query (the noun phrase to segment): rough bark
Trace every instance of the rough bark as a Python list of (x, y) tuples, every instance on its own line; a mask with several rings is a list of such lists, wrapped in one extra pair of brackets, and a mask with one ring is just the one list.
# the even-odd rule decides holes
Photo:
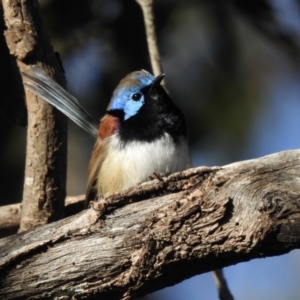
[(0, 265), (1, 279), (0, 298), (11, 299), (38, 298), (81, 299), (91, 297), (106, 299), (131, 299), (179, 282), (192, 276), (255, 258), (283, 254), (300, 247), (300, 184), (300, 149), (275, 154), (258, 159), (236, 163), (222, 167), (203, 167), (192, 169), (148, 182), (111, 196), (99, 204), (93, 203), (91, 208), (69, 218), (0, 240)]
[[(28, 114), (27, 146), (26, 153), (26, 160), (21, 222), (20, 231), (24, 231), (39, 225), (60, 219), (63, 215), (66, 180), (67, 129), (67, 119), (53, 107), (26, 90), (26, 102)], [(59, 62), (54, 52), (49, 39), (44, 29), (39, 13), (39, 6), (37, 0), (11, 0), (9, 1), (2, 1), (3, 5), (5, 21), (7, 28), (5, 35), (6, 41), (11, 54), (16, 58), (17, 66), (21, 71), (26, 72), (26, 65), (31, 64), (37, 64), (51, 75), (55, 73), (61, 84), (65, 83), (63, 73)], [(16, 69), (16, 73), (22, 85), (20, 75)]]

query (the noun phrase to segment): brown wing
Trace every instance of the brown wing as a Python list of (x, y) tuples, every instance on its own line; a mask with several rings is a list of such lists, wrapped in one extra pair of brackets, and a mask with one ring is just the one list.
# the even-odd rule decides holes
[(105, 156), (104, 157), (105, 149), (104, 143), (101, 139), (97, 138), (97, 140), (94, 146), (91, 158), (89, 163), (88, 170), (88, 179), (86, 193), (86, 197), (85, 206), (87, 207), (90, 201), (92, 200), (96, 200), (98, 192), (97, 193), (96, 187), (96, 183), (98, 174)]
[(110, 115), (106, 115), (101, 121), (98, 133), (98, 137), (94, 146), (91, 158), (89, 163), (88, 170), (88, 179), (86, 193), (86, 197), (85, 206), (87, 207), (90, 201), (95, 199), (99, 196), (101, 196), (97, 190), (96, 187), (97, 178), (103, 162), (106, 156), (107, 146), (108, 142), (108, 138), (116, 132), (119, 126), (119, 122), (118, 118)]

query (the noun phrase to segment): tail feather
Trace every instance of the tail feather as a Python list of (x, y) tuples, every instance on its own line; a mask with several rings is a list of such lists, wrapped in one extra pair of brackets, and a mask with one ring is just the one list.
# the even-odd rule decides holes
[(63, 113), (74, 122), (85, 130), (93, 136), (97, 136), (99, 124), (99, 122), (93, 117), (81, 106), (76, 98), (69, 93), (43, 71), (43, 70), (36, 66), (32, 66), (31, 69), (30, 74), (22, 72), (22, 75), (31, 80), (23, 84), (30, 89), (34, 93), (55, 107)]

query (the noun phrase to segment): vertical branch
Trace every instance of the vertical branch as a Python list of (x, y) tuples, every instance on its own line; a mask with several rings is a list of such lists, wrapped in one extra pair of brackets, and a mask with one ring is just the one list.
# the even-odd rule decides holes
[[(28, 124), (26, 158), (25, 174), (20, 231), (24, 231), (37, 226), (57, 220), (63, 216), (66, 180), (67, 129), (67, 119), (53, 107), (37, 97), (25, 88), (27, 111), (28, 109)], [(37, 64), (51, 75), (55, 74), (59, 79), (60, 83), (65, 84), (64, 76), (44, 28), (40, 17), (38, 0), (11, 0), (9, 1), (2, 1), (3, 5), (5, 21), (7, 29), (5, 33), (6, 41), (11, 54), (16, 58), (16, 64), (20, 70), (26, 72), (27, 64)], [(20, 73), (16, 72), (16, 76), (20, 79), (20, 85), (21, 83)]]
[(214, 280), (215, 283), (218, 291), (219, 299), (222, 300), (232, 300), (234, 299), (228, 287), (223, 271), (223, 269), (219, 269), (212, 272)]
[(154, 75), (157, 76), (161, 74), (162, 73), (162, 69), (159, 52), (157, 43), (157, 39), (155, 31), (154, 15), (153, 10), (153, 0), (136, 0), (136, 1), (140, 6), (143, 12), (147, 40), (149, 53), (152, 67)]

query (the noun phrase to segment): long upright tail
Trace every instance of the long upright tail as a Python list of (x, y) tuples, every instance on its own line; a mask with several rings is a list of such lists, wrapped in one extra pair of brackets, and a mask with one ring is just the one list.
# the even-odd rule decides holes
[(99, 124), (99, 122), (94, 118), (79, 104), (78, 100), (69, 93), (57, 83), (49, 76), (43, 70), (36, 66), (32, 66), (30, 73), (22, 73), (22, 75), (30, 80), (30, 82), (24, 82), (24, 85), (28, 87), (31, 91), (55, 107), (59, 110), (74, 122), (95, 137), (97, 135)]

